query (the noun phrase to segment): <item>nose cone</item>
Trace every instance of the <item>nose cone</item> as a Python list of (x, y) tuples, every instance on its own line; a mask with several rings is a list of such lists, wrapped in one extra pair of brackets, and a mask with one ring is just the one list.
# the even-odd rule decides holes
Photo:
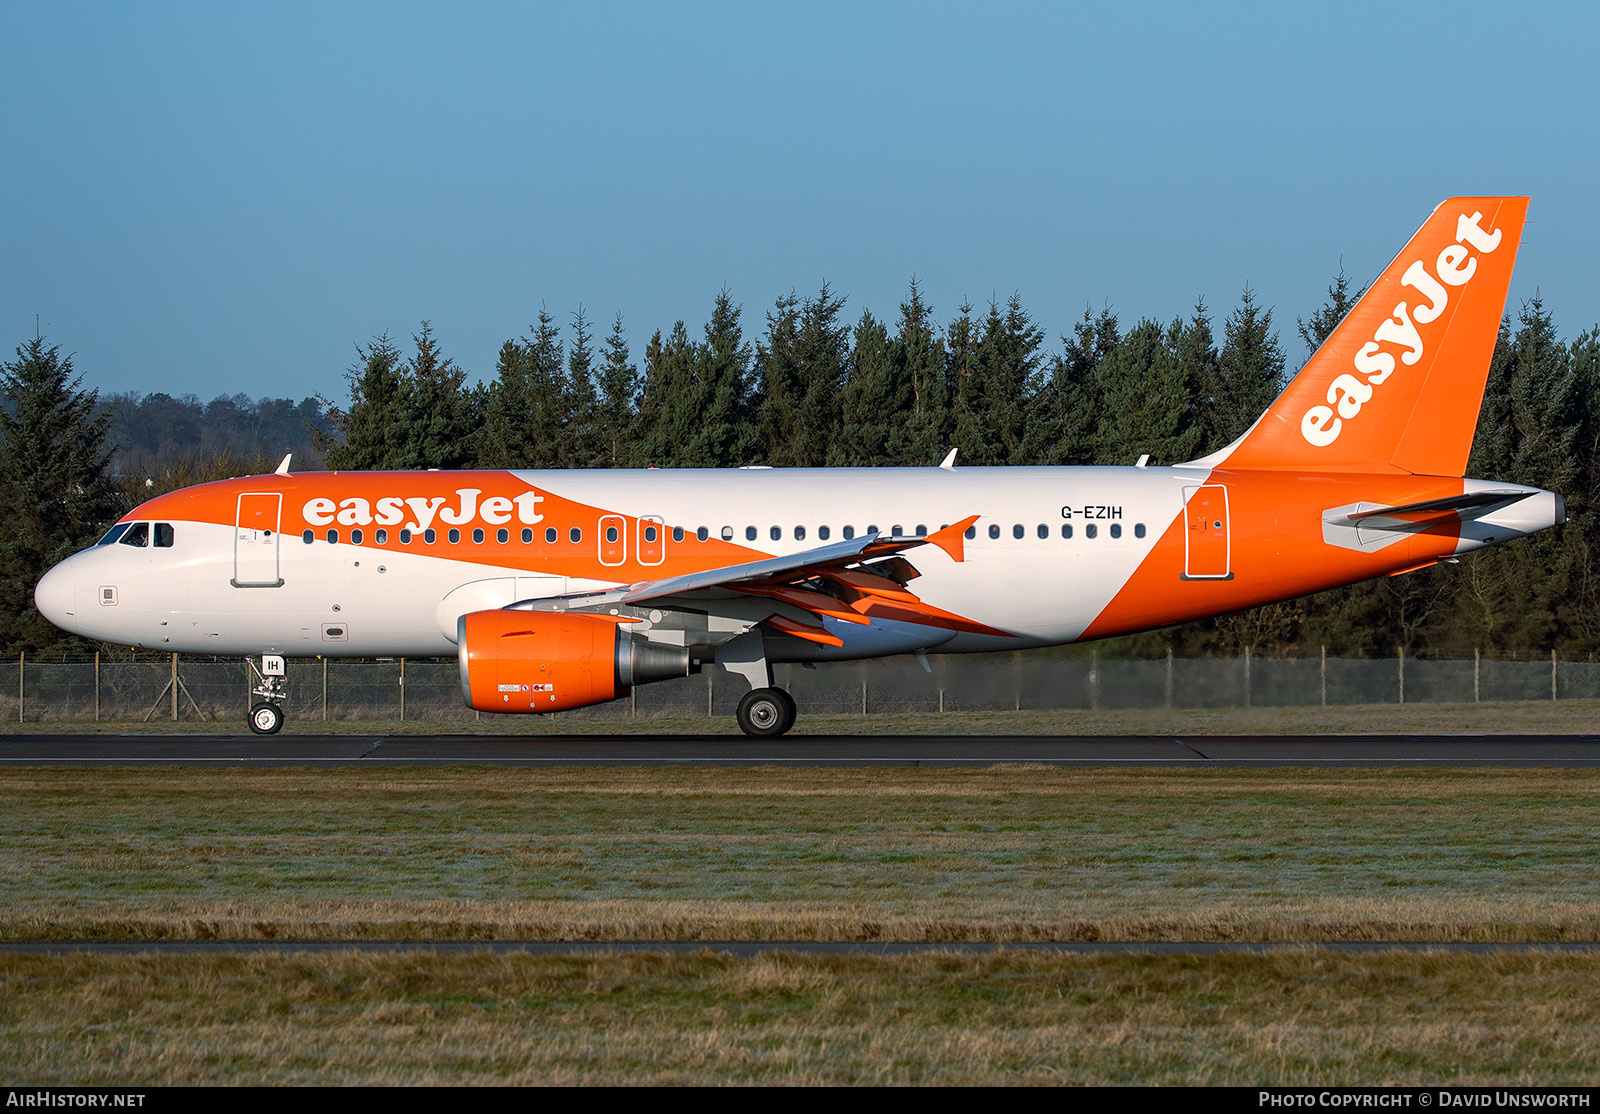
[(74, 561), (70, 558), (48, 571), (38, 584), (35, 593), (35, 603), (40, 613), (50, 622), (57, 627), (70, 632), (75, 630), (76, 611), (75, 586), (75, 571), (72, 567)]

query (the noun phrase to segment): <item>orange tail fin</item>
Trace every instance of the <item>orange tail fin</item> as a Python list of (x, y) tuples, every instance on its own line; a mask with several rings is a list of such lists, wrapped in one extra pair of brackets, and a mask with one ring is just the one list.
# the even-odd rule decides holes
[(1203, 462), (1237, 468), (1392, 472), (1452, 476), (1464, 474), (1528, 203), (1528, 198), (1454, 198), (1441, 204), (1253, 427), (1241, 439)]

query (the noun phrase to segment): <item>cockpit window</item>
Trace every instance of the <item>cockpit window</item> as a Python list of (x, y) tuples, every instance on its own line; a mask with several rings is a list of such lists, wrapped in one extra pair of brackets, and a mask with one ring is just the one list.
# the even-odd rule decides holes
[(172, 524), (159, 522), (154, 524), (154, 546), (169, 548), (173, 546), (174, 538), (174, 530)]
[(119, 540), (120, 544), (138, 547), (147, 547), (149, 543), (150, 524), (145, 522), (132, 523)]
[(129, 528), (131, 524), (127, 523), (118, 523), (111, 528), (96, 544), (100, 546), (115, 544)]

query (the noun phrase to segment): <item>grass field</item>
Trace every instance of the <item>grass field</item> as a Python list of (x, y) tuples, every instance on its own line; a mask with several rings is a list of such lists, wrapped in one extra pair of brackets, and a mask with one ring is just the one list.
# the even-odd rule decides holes
[[(1600, 770), (1085, 770), (1008, 766), (989, 769), (707, 769), (0, 770), (0, 936), (10, 939), (85, 937), (905, 940), (1600, 940)], [(1331, 952), (1251, 956), (762, 957), (617, 955), (562, 959), (515, 956), (0, 957), (0, 1079), (34, 1082), (1210, 1082), (1595, 1082), (1600, 1072), (1600, 957)]]
[(929, 956), (906, 959), (777, 955), (738, 960), (715, 954), (537, 958), (526, 956), (0, 957), (0, 1078), (39, 1084), (867, 1084), (1595, 1084), (1600, 1081), (1600, 1007), (1594, 959), (1572, 956), (1396, 954), (1357, 957), (1308, 952), (1255, 956)]

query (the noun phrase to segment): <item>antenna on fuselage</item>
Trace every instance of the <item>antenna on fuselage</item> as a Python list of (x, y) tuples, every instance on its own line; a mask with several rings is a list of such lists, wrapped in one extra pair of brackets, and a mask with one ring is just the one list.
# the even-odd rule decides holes
[(273, 474), (287, 476), (290, 474), (289, 469), (290, 462), (293, 452), (286, 454)]

